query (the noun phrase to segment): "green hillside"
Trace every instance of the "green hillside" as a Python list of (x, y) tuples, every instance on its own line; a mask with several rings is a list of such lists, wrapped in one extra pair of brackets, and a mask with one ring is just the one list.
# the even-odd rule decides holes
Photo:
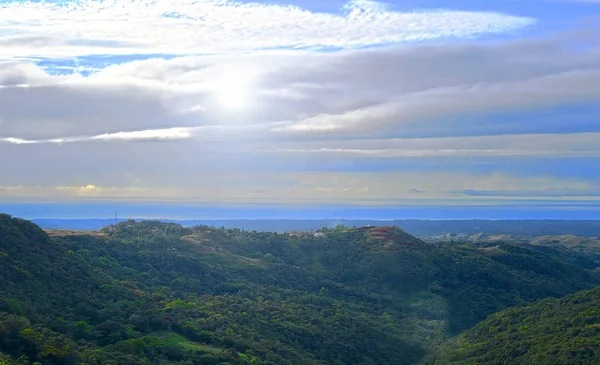
[(600, 360), (600, 287), (589, 291), (585, 291), (560, 299), (547, 299), (525, 307), (509, 309), (493, 315), (451, 343), (443, 352), (436, 364), (488, 364), (493, 365), (498, 364), (598, 364)]
[(92, 234), (53, 231), (51, 237), (29, 222), (0, 215), (0, 352), (24, 363), (59, 364), (415, 364), (428, 361), (444, 342), (501, 309), (550, 297), (558, 297), (600, 285), (596, 264), (584, 255), (564, 249), (510, 244), (482, 248), (448, 243), (428, 244), (394, 227), (335, 228), (327, 230), (324, 238), (305, 233), (289, 234), (262, 233), (202, 226), (186, 228), (170, 223), (128, 221)]
[(0, 215), (0, 310), (25, 316), (35, 322), (41, 322), (50, 317), (75, 317), (83, 310), (82, 306), (91, 306), (98, 307), (104, 305), (107, 299), (133, 299), (134, 297), (130, 292), (117, 285), (112, 285), (112, 279), (100, 269), (82, 260), (66, 247), (48, 237), (46, 233), (30, 222), (11, 218), (5, 215)]

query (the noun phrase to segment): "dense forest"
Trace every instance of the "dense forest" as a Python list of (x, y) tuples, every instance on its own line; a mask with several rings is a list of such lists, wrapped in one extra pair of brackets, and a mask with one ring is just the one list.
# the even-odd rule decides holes
[(600, 360), (600, 287), (559, 299), (547, 299), (528, 306), (509, 309), (495, 314), (452, 342), (442, 352), (437, 364), (474, 364), (507, 365), (530, 364), (597, 364)]
[[(0, 364), (400, 364), (428, 364), (436, 361), (474, 363), (496, 353), (470, 353), (458, 344), (470, 341), (469, 349), (486, 341), (502, 343), (501, 335), (484, 339), (475, 332), (491, 314), (511, 307), (524, 306), (544, 298), (557, 298), (600, 285), (598, 262), (582, 253), (559, 247), (508, 243), (489, 246), (455, 242), (426, 243), (395, 227), (323, 228), (323, 237), (305, 233), (280, 234), (200, 226), (186, 228), (172, 223), (127, 221), (95, 232), (45, 232), (30, 222), (0, 214)], [(567, 340), (559, 344), (564, 351), (579, 351)], [(514, 318), (518, 322), (518, 314), (499, 312)], [(577, 321), (564, 326), (580, 326)]]

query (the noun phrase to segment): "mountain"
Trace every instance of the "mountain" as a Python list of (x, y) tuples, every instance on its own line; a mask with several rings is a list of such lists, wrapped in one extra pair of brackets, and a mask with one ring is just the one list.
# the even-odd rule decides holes
[(92, 233), (53, 231), (51, 237), (32, 223), (0, 214), (0, 351), (11, 358), (47, 364), (416, 364), (429, 361), (444, 342), (477, 324), (496, 311), (550, 297), (558, 297), (600, 285), (597, 264), (581, 253), (558, 247), (502, 243), (488, 248), (450, 243), (425, 243), (395, 226), (322, 228), (323, 238), (307, 233), (282, 234), (200, 226), (184, 227), (178, 224), (152, 221), (126, 221)]
[(598, 252), (600, 249), (600, 239), (596, 238), (590, 238), (573, 235), (556, 235), (554, 236), (544, 236), (536, 237), (530, 241), (531, 244), (546, 245), (554, 245), (566, 247), (576, 250), (587, 251), (593, 251)]
[[(568, 234), (586, 237), (596, 237), (600, 235), (600, 221), (535, 220), (395, 220), (391, 221), (379, 220), (340, 220), (336, 219), (322, 220), (266, 219), (251, 220), (247, 219), (223, 219), (221, 220), (161, 220), (167, 223), (176, 223), (186, 227), (201, 225), (230, 228), (237, 228), (251, 231), (272, 232), (284, 233), (285, 232), (315, 230), (325, 227), (334, 227), (339, 224), (350, 227), (357, 226), (387, 226), (391, 225), (401, 227), (404, 231), (419, 237), (430, 237), (443, 236), (444, 241), (457, 235), (470, 236), (481, 234), (492, 236), (508, 235), (528, 239), (537, 236), (562, 235)], [(45, 229), (92, 230), (98, 230), (114, 223), (114, 219), (34, 219), (34, 223)], [(121, 219), (117, 223), (126, 221)]]
[(580, 292), (561, 299), (546, 299), (531, 305), (507, 310), (495, 314), (461, 336), (444, 349), (436, 364), (440, 365), (463, 364), (509, 365), (528, 364), (598, 364), (600, 360), (600, 287), (592, 290)]
[(600, 239), (596, 238), (591, 238), (567, 234), (563, 235), (537, 236), (499, 235), (493, 235), (482, 233), (473, 235), (461, 234), (457, 235), (453, 234), (447, 234), (436, 236), (430, 236), (422, 238), (429, 242), (435, 243), (438, 242), (448, 242), (446, 241), (469, 243), (467, 244), (482, 248), (495, 246), (498, 244), (504, 244), (508, 243), (517, 244), (526, 244), (553, 247), (568, 248), (569, 250), (578, 251), (586, 254), (588, 258), (593, 259), (600, 264)]

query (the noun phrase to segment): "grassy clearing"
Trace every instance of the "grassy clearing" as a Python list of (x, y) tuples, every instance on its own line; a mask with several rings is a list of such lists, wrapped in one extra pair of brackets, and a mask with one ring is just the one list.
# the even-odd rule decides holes
[[(203, 344), (191, 341), (180, 335), (176, 333), (172, 332), (156, 332), (149, 335), (155, 337), (159, 339), (162, 344), (167, 345), (175, 346), (179, 346), (187, 350), (196, 351), (218, 355), (221, 351), (225, 350), (221, 348), (218, 348)], [(241, 359), (249, 361), (255, 358), (244, 353), (238, 353)]]
[(108, 236), (106, 233), (98, 231), (73, 230), (61, 229), (63, 230), (50, 229), (46, 229), (45, 232), (51, 237), (58, 237), (81, 236), (87, 236), (102, 237), (107, 238)]
[(186, 349), (190, 350), (194, 350), (209, 353), (220, 353), (221, 349), (191, 341), (180, 335), (176, 333), (170, 332), (165, 332), (163, 333), (152, 333), (151, 336), (157, 337), (163, 344), (168, 345), (178, 345)]

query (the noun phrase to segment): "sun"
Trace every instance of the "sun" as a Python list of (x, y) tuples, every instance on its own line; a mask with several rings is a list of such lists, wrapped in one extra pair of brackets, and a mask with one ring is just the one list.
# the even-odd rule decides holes
[(253, 76), (250, 70), (246, 69), (237, 69), (229, 68), (217, 74), (213, 81), (213, 91), (216, 102), (224, 109), (235, 110), (244, 109), (249, 106), (252, 92)]
[(239, 109), (243, 108), (247, 105), (248, 97), (248, 92), (244, 85), (237, 84), (234, 80), (225, 80), (218, 88), (215, 92), (216, 99), (221, 106), (230, 108)]

